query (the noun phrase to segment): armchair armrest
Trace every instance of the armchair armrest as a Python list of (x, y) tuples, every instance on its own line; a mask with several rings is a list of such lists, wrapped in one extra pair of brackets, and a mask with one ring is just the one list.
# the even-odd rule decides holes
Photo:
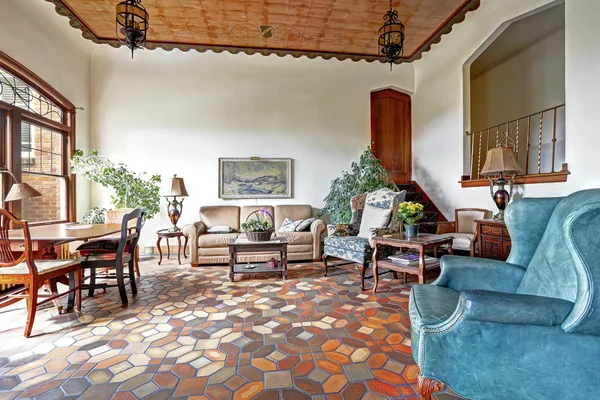
[(519, 325), (557, 326), (562, 323), (573, 308), (574, 303), (561, 299), (539, 296), (479, 290), (462, 291), (459, 302), (464, 308), (464, 320)]
[(190, 238), (190, 257), (192, 265), (198, 266), (198, 239), (200, 235), (208, 233), (206, 226), (203, 222), (199, 221), (191, 224), (185, 225), (182, 230), (184, 235)]
[(318, 260), (321, 258), (322, 250), (322, 242), (321, 237), (326, 228), (325, 223), (320, 219), (315, 219), (310, 226), (310, 231), (312, 235), (313, 239), (313, 260)]
[(328, 236), (356, 236), (359, 232), (359, 223), (351, 223), (349, 224), (327, 224), (327, 230)]
[(440, 234), (456, 232), (455, 223), (454, 221), (438, 221), (437, 224), (436, 230), (436, 234)]
[(519, 285), (526, 270), (520, 266), (496, 260), (478, 258), (444, 255), (441, 260), (441, 274), (433, 284), (450, 288), (458, 291), (473, 290), (489, 290), (512, 293), (516, 292)]

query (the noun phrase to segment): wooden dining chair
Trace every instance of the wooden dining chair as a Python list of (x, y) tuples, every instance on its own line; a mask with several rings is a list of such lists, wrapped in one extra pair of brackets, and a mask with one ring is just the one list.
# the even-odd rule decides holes
[[(68, 294), (68, 302), (67, 311), (72, 311), (76, 299), (77, 311), (81, 311), (81, 266), (79, 260), (34, 260), (33, 255), (29, 227), (27, 221), (21, 221), (6, 209), (0, 209), (0, 284), (22, 285), (24, 286), (10, 291), (0, 299), (0, 307), (4, 307), (26, 298), (28, 314), (24, 334), (28, 338), (31, 334), (38, 306), (57, 299)], [(9, 230), (11, 223), (13, 229), (23, 229), (24, 246), (20, 256), (15, 257), (9, 236)], [(60, 294), (56, 289), (57, 280), (64, 278), (65, 274), (69, 274), (69, 290)], [(39, 293), (40, 289), (45, 284), (52, 288), (51, 293)], [(45, 298), (39, 302), (38, 298)]]
[[(120, 208), (116, 209), (110, 209), (106, 211), (106, 217), (105, 224), (117, 224), (122, 222), (123, 216), (129, 213), (135, 209), (132, 208)], [(135, 271), (138, 278), (140, 277), (139, 260), (139, 246), (136, 246), (134, 253), (134, 261)], [(130, 223), (129, 226), (131, 228), (135, 227), (135, 221), (131, 221), (134, 223)]]
[[(116, 251), (100, 253), (91, 252), (82, 256), (80, 259), (83, 271), (90, 270), (89, 276), (85, 277), (84, 281), (89, 279), (89, 283), (84, 284), (84, 289), (88, 289), (88, 296), (93, 297), (96, 289), (105, 289), (111, 287), (118, 287), (121, 300), (123, 304), (128, 304), (128, 300), (126, 290), (125, 279), (129, 279), (132, 293), (135, 297), (137, 290), (134, 267), (135, 261), (134, 253), (138, 243), (142, 225), (143, 213), (140, 209), (136, 209), (124, 215), (122, 219), (120, 239)], [(103, 275), (97, 275), (97, 269), (105, 269), (114, 270), (114, 273), (106, 273)], [(117, 284), (97, 283), (97, 280), (116, 280)], [(125, 265), (128, 265), (128, 273), (125, 273)]]

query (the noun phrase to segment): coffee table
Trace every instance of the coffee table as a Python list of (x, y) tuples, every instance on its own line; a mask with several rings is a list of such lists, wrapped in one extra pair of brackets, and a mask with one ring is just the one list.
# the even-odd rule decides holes
[[(270, 273), (268, 272), (280, 272), (283, 280), (287, 279), (287, 250), (288, 240), (285, 238), (272, 238), (271, 240), (262, 242), (254, 242), (243, 239), (237, 238), (228, 240), (229, 254), (230, 255), (229, 266), (230, 270), (229, 275), (230, 282), (234, 282), (235, 274)], [(274, 268), (267, 267), (266, 263), (250, 263), (256, 267), (252, 269), (243, 268), (248, 264), (238, 263), (238, 255), (245, 253), (256, 253), (258, 252), (279, 252), (280, 256), (280, 261), (278, 266)]]
[[(426, 270), (438, 267), (440, 262), (426, 265), (425, 260), (425, 251), (430, 248), (434, 248), (434, 257), (437, 258), (437, 249), (443, 245), (447, 245), (449, 254), (452, 254), (452, 245), (453, 237), (429, 234), (419, 234), (419, 236), (412, 238), (407, 238), (404, 233), (389, 235), (373, 238), (373, 244), (375, 249), (373, 270), (374, 276), (374, 285), (373, 292), (376, 292), (378, 285), (378, 268), (386, 268), (392, 271), (418, 275), (418, 282), (423, 285), (426, 281)], [(378, 246), (385, 245), (401, 249), (405, 248), (419, 250), (420, 259), (418, 266), (396, 264), (388, 258), (377, 260), (377, 250)]]

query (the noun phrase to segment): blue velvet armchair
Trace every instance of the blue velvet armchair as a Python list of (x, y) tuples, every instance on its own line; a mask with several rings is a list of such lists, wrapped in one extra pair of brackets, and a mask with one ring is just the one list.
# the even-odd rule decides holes
[(600, 188), (578, 192), (563, 198), (531, 198), (518, 200), (508, 206), (505, 218), (512, 240), (512, 251), (506, 262), (444, 255), (441, 264), (442, 270), (439, 278), (430, 285), (416, 285), (412, 288), (409, 303), (413, 358), (420, 368), (418, 388), (423, 399), (429, 399), (432, 392), (440, 390), (443, 382), (461, 395), (471, 399), (600, 399), (600, 240)]

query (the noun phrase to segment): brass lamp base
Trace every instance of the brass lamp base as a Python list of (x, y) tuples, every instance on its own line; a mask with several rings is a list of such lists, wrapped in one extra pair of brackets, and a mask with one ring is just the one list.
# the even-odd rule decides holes
[[(510, 201), (512, 194), (512, 177), (509, 181), (505, 179), (501, 173), (500, 176), (495, 182), (489, 177), (490, 183), (490, 192), (493, 200), (498, 208), (499, 212), (492, 217), (495, 220), (504, 221), (504, 213), (505, 209)], [(510, 191), (505, 190), (505, 185), (509, 185)], [(494, 193), (494, 186), (499, 187)]]
[(172, 232), (178, 232), (182, 230), (176, 225), (180, 217), (183, 206), (183, 199), (180, 201), (178, 201), (176, 196), (173, 196), (173, 200), (167, 199), (168, 205), (167, 209), (169, 218), (173, 226), (167, 231)]

